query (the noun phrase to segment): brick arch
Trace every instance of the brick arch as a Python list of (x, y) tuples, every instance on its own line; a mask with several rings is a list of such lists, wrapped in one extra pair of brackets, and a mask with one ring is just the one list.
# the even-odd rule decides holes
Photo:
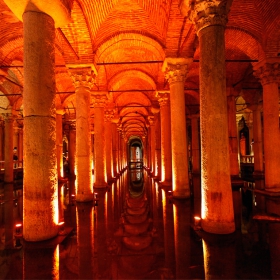
[(261, 43), (256, 37), (245, 30), (237, 27), (227, 27), (225, 34), (226, 44), (226, 49), (232, 49), (232, 50), (236, 49), (241, 53), (242, 53), (248, 58), (261, 60), (265, 58), (265, 55), (263, 47)]
[(114, 76), (108, 81), (108, 87), (110, 90), (131, 89), (132, 86), (127, 82), (132, 83), (134, 82), (140, 86), (142, 84), (141, 89), (145, 88), (148, 89), (156, 89), (156, 84), (154, 80), (149, 74), (144, 72), (139, 69), (139, 70), (134, 69), (132, 70), (126, 70), (118, 73)]

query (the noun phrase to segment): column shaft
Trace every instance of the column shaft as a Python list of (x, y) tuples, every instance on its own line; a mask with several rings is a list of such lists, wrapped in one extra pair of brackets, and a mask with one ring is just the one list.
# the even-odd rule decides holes
[(199, 116), (195, 116), (192, 116), (191, 121), (192, 137), (191, 141), (192, 151), (192, 172), (195, 174), (199, 174), (201, 173), (200, 162), (200, 152), (199, 133), (199, 123), (198, 125), (199, 120)]
[(57, 181), (56, 135), (55, 96), (55, 51), (54, 47), (55, 33), (54, 21), (51, 17), (44, 13), (28, 11), (23, 14), (24, 40), (24, 73), (25, 83), (23, 95), (24, 137), (24, 168), (23, 191), (23, 202), (24, 206), (23, 211), (23, 236), (26, 241), (38, 241), (48, 239), (57, 235), (58, 229), (58, 212)]
[(60, 114), (56, 114), (56, 141), (57, 159), (57, 169), (58, 179), (62, 178), (64, 176), (63, 167), (63, 151), (62, 138), (63, 134), (62, 129), (62, 115)]
[(4, 169), (5, 167), (4, 176), (4, 182), (7, 183), (12, 183), (14, 179), (13, 162), (13, 143), (12, 138), (13, 140), (14, 131), (13, 127), (14, 121), (13, 116), (8, 114), (5, 118), (5, 158)]

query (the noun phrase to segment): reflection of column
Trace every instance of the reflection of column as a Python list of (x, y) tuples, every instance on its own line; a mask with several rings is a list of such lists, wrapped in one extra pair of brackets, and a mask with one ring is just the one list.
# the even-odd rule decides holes
[(114, 111), (112, 109), (108, 108), (106, 108), (104, 112), (105, 129), (104, 133), (105, 137), (105, 154), (106, 162), (105, 160), (106, 172), (107, 180), (108, 184), (112, 179), (113, 177), (112, 170), (112, 138), (113, 140), (112, 133), (113, 133), (112, 128), (112, 124), (111, 122), (114, 115)]
[(94, 208), (92, 207), (92, 203), (77, 203), (77, 235), (78, 261), (79, 275), (79, 279), (93, 279), (94, 257)]
[(59, 245), (52, 247), (47, 247), (43, 249), (34, 249), (31, 244), (30, 246), (25, 246), (23, 253), (23, 279), (59, 279)]
[(69, 135), (69, 142), (68, 155), (69, 173), (71, 178), (74, 178), (76, 174), (75, 175), (76, 155), (76, 127), (72, 125), (70, 126)]
[(77, 189), (76, 200), (82, 202), (93, 200), (92, 173), (91, 143), (91, 132), (90, 109), (90, 104), (91, 100), (90, 95), (90, 90), (93, 84), (95, 75), (95, 68), (91, 65), (84, 65), (81, 67), (74, 68), (76, 67), (73, 65), (69, 65), (73, 81), (76, 88), (76, 143), (77, 181)]
[(187, 67), (191, 60), (183, 58), (166, 58), (163, 67), (163, 69), (168, 80), (170, 88), (170, 101), (171, 123), (171, 136), (172, 158), (172, 166), (173, 196), (182, 198), (190, 196), (189, 177), (188, 171), (187, 144), (187, 132), (186, 128), (185, 105), (184, 85)]
[(255, 74), (259, 77), (263, 87), (263, 117), (264, 139), (264, 147), (265, 169), (265, 184), (266, 189), (272, 190), (277, 188), (279, 192), (280, 184), (280, 173), (278, 168), (280, 165), (280, 149), (276, 148), (280, 146), (279, 121), (279, 92), (278, 87), (280, 82), (279, 78), (280, 68), (279, 64), (280, 60), (279, 58), (270, 58), (272, 59), (265, 60), (259, 63), (254, 67), (256, 70)]
[(205, 279), (235, 279), (235, 262), (236, 264), (235, 255), (235, 246), (234, 237), (230, 236), (211, 236), (203, 238), (203, 251), (204, 263)]
[(174, 239), (174, 233), (173, 212), (173, 204), (169, 202), (168, 193), (168, 191), (164, 189), (161, 190), (162, 194), (162, 198), (163, 218), (164, 240), (165, 258), (165, 267), (173, 272), (175, 268), (174, 263), (175, 256)]
[(238, 142), (237, 137), (236, 116), (236, 103), (235, 101), (237, 93), (232, 87), (228, 87), (227, 90), (227, 100), (228, 116), (229, 138), (229, 147), (230, 169), (230, 174), (232, 178), (239, 178), (239, 173), (238, 152)]
[(24, 190), (24, 212), (23, 236), (28, 241), (38, 241), (48, 239), (57, 235), (58, 229), (57, 223), (58, 215), (57, 181), (56, 139), (55, 93), (55, 51), (54, 47), (55, 33), (55, 27), (54, 20), (48, 15), (42, 12), (35, 11), (35, 12), (29, 10), (23, 14), (24, 40), (24, 81), (23, 104), (24, 126), (24, 176), (23, 180)]
[(56, 142), (57, 160), (57, 169), (58, 179), (60, 179), (64, 176), (63, 167), (63, 142), (62, 144), (63, 138), (62, 119), (62, 115), (65, 113), (63, 109), (56, 109)]
[(175, 200), (173, 205), (174, 217), (174, 232), (175, 248), (176, 270), (176, 279), (190, 279), (190, 244), (191, 246), (190, 239), (190, 200)]
[(264, 169), (263, 156), (263, 142), (262, 131), (261, 110), (261, 105), (252, 105), (253, 115), (253, 131), (254, 141), (253, 145), (254, 155), (254, 176), (263, 176)]
[(13, 249), (14, 245), (14, 239), (13, 241), (14, 231), (14, 217), (13, 213), (14, 209), (13, 196), (13, 183), (5, 183), (4, 186), (4, 201), (5, 199), (4, 208), (4, 214), (5, 234), (5, 249)]
[(104, 109), (105, 103), (107, 99), (106, 92), (96, 92), (93, 97), (94, 99), (94, 157), (95, 169), (94, 173), (95, 177), (94, 188), (105, 188), (107, 184), (106, 181), (106, 177), (105, 154), (105, 148), (104, 125)]
[(196, 26), (197, 33), (199, 37), (200, 47), (200, 108), (201, 152), (202, 203), (202, 229), (208, 232), (224, 234), (231, 233), (235, 230), (230, 173), (228, 129), (227, 113), (225, 59), (225, 40), (224, 36), (228, 10), (232, 1), (219, 0), (215, 1), (201, 1), (197, 2), (193, 5), (189, 5), (189, 1), (185, 0), (181, 4), (181, 12), (185, 15), (189, 17)]
[(4, 182), (7, 183), (12, 183), (14, 178), (13, 167), (13, 138), (14, 132), (13, 130), (14, 118), (12, 114), (7, 114), (3, 117), (5, 117), (5, 161), (4, 166), (5, 170), (4, 177)]
[(164, 185), (171, 185), (172, 183), (172, 166), (171, 143), (171, 128), (170, 113), (170, 109), (169, 92), (163, 91), (158, 91), (157, 94), (158, 101), (160, 106), (160, 111), (161, 133), (161, 180)]

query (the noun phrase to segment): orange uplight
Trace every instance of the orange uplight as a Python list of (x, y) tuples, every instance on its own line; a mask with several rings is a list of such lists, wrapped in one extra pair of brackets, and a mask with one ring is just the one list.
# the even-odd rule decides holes
[(59, 222), (58, 225), (60, 226), (64, 225), (65, 222), (63, 221), (64, 222)]
[(18, 228), (22, 226), (22, 224), (20, 223), (18, 224), (16, 224), (15, 227)]

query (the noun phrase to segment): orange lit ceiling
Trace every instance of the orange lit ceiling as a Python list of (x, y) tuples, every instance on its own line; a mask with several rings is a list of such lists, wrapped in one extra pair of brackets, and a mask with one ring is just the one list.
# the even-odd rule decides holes
[[(72, 22), (67, 25), (56, 30), (56, 66), (57, 106), (66, 108), (65, 120), (72, 120), (75, 115), (75, 106), (74, 89), (66, 64), (74, 64), (95, 63), (98, 73), (93, 90), (107, 91), (110, 102), (114, 104), (119, 124), (125, 137), (136, 136), (144, 136), (147, 131), (148, 119), (159, 105), (156, 96), (156, 90), (168, 89), (168, 85), (161, 70), (163, 60), (167, 57), (193, 57), (194, 61), (190, 67), (185, 84), (186, 106), (186, 115), (199, 113), (199, 45), (194, 26), (180, 14), (178, 0), (82, 0), (78, 1), (70, 1)], [(279, 27), (280, 19), (280, 9), (279, 0), (233, 0), (226, 31), (226, 58), (227, 80), (229, 84), (234, 86), (246, 98), (246, 91), (250, 92), (247, 99), (252, 96), (252, 90), (262, 88), (252, 74), (252, 66), (254, 62), (266, 57), (276, 57), (280, 52), (279, 47), (280, 31)], [(23, 23), (17, 19), (2, 0), (0, 0), (0, 60), (1, 93), (7, 95), (10, 105), (20, 108), (22, 104), (22, 90), (24, 86), (23, 73)], [(7, 78), (2, 76), (8, 73)]]

